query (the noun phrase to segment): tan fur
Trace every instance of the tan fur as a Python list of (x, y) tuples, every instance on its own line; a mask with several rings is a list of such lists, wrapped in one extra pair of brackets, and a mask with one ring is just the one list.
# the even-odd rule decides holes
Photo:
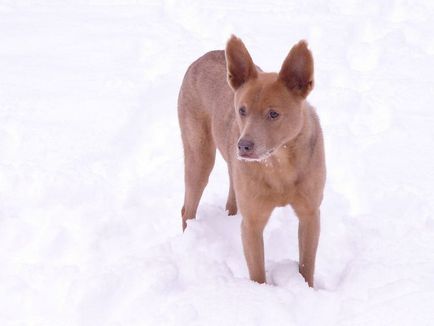
[(279, 73), (265, 73), (255, 66), (246, 48), (240, 39), (232, 36), (228, 42), (225, 51), (212, 51), (201, 57), (190, 66), (184, 78), (179, 95), (178, 111), (185, 156), (185, 197), (182, 212), (183, 229), (187, 228), (186, 221), (195, 217), (198, 204), (214, 164), (217, 147), (228, 164), (230, 187), (226, 208), (231, 216), (239, 210), (242, 216), (241, 232), (244, 251), (251, 279), (260, 283), (265, 282), (263, 230), (274, 208), (290, 204), (299, 218), (299, 247), (300, 271), (309, 286), (313, 287), (315, 259), (320, 229), (320, 207), (326, 175), (322, 133), (318, 118), (314, 110), (305, 99), (313, 87), (313, 58), (305, 42), (301, 41), (293, 47), (285, 60)]

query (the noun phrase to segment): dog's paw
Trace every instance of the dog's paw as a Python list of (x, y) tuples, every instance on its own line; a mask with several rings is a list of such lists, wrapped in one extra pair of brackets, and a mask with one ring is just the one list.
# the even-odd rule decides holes
[(228, 203), (226, 205), (226, 211), (228, 212), (228, 216), (232, 216), (237, 214), (237, 208), (236, 204)]

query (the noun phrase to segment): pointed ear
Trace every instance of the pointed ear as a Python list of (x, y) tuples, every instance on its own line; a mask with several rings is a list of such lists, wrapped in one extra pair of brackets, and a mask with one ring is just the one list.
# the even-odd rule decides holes
[(284, 61), (280, 72), (279, 73), (279, 79), (282, 80), (289, 90), (305, 99), (313, 88), (314, 81), (313, 78), (314, 67), (312, 54), (308, 48), (306, 41), (302, 40), (292, 48)]
[(232, 35), (228, 41), (226, 47), (225, 54), (226, 58), (227, 74), (227, 79), (229, 84), (233, 90), (239, 89), (238, 88), (250, 79), (257, 77), (257, 71), (252, 59), (241, 39), (237, 38), (236, 36)]

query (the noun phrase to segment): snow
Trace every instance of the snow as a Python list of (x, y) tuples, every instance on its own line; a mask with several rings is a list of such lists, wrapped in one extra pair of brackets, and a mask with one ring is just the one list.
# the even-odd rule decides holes
[[(432, 102), (434, 95), (434, 4), (427, 1), (319, 1), (287, 2), (282, 0), (241, 2), (184, 0), (148, 1), (86, 1), (68, 2), (50, 1), (1, 2), (0, 10), (0, 325), (430, 325), (434, 324), (434, 172), (434, 116)], [(309, 289), (297, 271), (297, 221), (290, 207), (275, 210), (265, 232), (267, 286), (249, 281), (240, 241), (240, 216), (227, 216), (224, 209), (228, 186), (226, 164), (219, 158), (201, 202), (197, 217), (182, 235), (180, 213), (183, 197), (183, 157), (177, 121), (176, 100), (182, 77), (189, 64), (208, 50), (223, 48), (231, 32), (243, 38), (256, 64), (269, 71), (277, 71), (291, 46), (300, 39), (307, 39), (315, 57), (316, 86), (309, 99), (320, 115), (325, 136), (328, 176), (322, 211), (322, 230), (317, 262), (315, 289)]]

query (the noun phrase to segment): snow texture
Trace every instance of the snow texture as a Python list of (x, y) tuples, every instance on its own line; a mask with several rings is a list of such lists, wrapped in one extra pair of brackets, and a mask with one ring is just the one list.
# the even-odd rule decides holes
[[(434, 3), (429, 1), (287, 1), (281, 0), (240, 2), (228, 0), (96, 1), (5, 1), (0, 2), (0, 325), (426, 325), (434, 325)], [(318, 253), (315, 289), (309, 289), (298, 272), (297, 221), (290, 207), (275, 209), (265, 232), (267, 285), (260, 285), (249, 281), (240, 241), (240, 216), (227, 217), (224, 208), (228, 187), (227, 169), (223, 160), (219, 157), (199, 207), (198, 216), (182, 235), (180, 214), (183, 198), (183, 157), (177, 118), (176, 100), (181, 80), (189, 64), (208, 50), (221, 49), (232, 32), (244, 40), (255, 62), (266, 71), (277, 71), (291, 46), (301, 39), (307, 39), (315, 59), (316, 87), (308, 99), (316, 107), (324, 129), (328, 175), (322, 211), (322, 231)]]

